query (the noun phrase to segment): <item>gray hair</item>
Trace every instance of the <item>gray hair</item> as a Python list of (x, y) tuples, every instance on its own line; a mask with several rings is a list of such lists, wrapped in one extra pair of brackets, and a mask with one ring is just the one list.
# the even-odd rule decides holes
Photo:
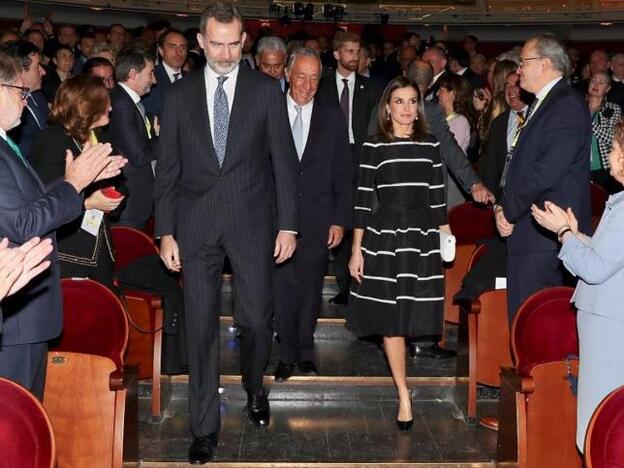
[[(307, 47), (300, 47), (292, 52), (288, 59), (287, 65), (287, 69), (291, 69), (294, 64), (297, 57), (314, 57), (319, 60), (320, 65), (320, 58), (318, 53), (314, 49)], [(322, 69), (322, 64), (321, 67)]]
[(99, 43), (94, 45), (91, 51), (89, 58), (96, 56), (101, 53), (106, 52), (110, 53), (114, 57), (116, 57), (117, 53), (116, 49), (111, 46), (110, 44), (106, 43)]
[(286, 57), (287, 53), (287, 49), (286, 44), (281, 38), (274, 36), (266, 36), (261, 38), (258, 42), (257, 47), (257, 56), (264, 52), (282, 52)]
[(621, 53), (619, 52), (615, 54), (611, 57), (611, 62), (613, 63), (615, 61), (619, 59), (624, 59), (624, 53)]
[(543, 33), (532, 36), (526, 42), (534, 42), (538, 55), (551, 61), (555, 70), (560, 71), (565, 78), (570, 74), (571, 65), (570, 60), (563, 42), (556, 35), (548, 33)]
[(18, 63), (11, 57), (4, 52), (0, 52), (0, 83), (5, 84), (11, 84), (15, 82), (18, 77)]

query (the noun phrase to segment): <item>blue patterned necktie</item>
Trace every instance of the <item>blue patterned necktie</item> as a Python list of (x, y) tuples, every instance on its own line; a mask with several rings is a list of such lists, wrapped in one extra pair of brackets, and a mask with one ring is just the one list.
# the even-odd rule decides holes
[(24, 165), (27, 166), (26, 162), (19, 147), (11, 138), (7, 136), (6, 141), (8, 145), (19, 158)]
[(214, 145), (216, 154), (220, 167), (222, 167), (225, 156), (229, 124), (229, 108), (227, 96), (223, 87), (223, 83), (227, 80), (228, 76), (220, 76), (217, 78), (218, 84), (214, 98)]

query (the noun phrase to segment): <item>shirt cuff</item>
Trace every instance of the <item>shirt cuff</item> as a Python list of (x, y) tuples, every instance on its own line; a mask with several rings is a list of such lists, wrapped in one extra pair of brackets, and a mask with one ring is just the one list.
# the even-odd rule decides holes
[(281, 230), (278, 232), (282, 232), (294, 234), (295, 236), (299, 233), (297, 231), (285, 230)]

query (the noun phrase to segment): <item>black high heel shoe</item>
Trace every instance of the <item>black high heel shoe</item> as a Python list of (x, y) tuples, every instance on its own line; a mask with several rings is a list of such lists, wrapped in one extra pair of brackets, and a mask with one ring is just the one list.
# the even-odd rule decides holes
[[(399, 430), (403, 432), (408, 431), (410, 430), (413, 425), (413, 416), (412, 419), (406, 421), (402, 421), (398, 419), (398, 414), (399, 404), (397, 408), (397, 416), (396, 423)], [(412, 395), (410, 390), (409, 394), (410, 402), (410, 407), (412, 407)], [(413, 415), (413, 410), (412, 413)]]

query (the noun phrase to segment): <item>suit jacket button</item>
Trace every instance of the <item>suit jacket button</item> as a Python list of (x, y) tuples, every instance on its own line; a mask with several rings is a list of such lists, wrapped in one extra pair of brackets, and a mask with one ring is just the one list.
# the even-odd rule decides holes
[(303, 171), (299, 171), (298, 175), (299, 173), (299, 175), (303, 175), (304, 172)]

